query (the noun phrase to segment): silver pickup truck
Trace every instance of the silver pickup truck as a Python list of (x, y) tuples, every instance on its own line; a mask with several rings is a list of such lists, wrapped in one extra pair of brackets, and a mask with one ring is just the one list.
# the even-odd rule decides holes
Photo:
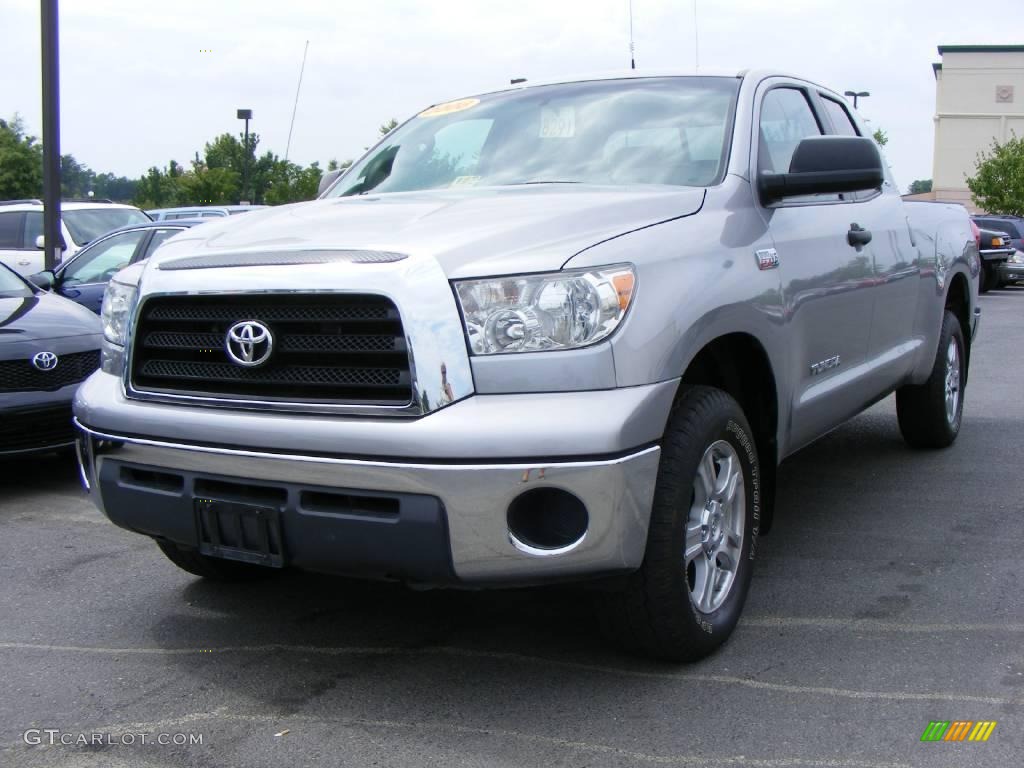
[(699, 659), (723, 642), (736, 625), (749, 590), (758, 536), (771, 525), (778, 462), (894, 391), (902, 433), (914, 448), (948, 447), (960, 429), (972, 338), (977, 328), (978, 254), (967, 213), (959, 206), (903, 203), (867, 130), (835, 92), (801, 79), (767, 71), (716, 76), (626, 75), (518, 87), (434, 105), (402, 124), (324, 190), (317, 201), (258, 211), (184, 232), (112, 281), (103, 304), (103, 368), (82, 385), (75, 404), (83, 481), (102, 510), (117, 525), (150, 536), (175, 565), (207, 578), (246, 579), (284, 567), (401, 581), (418, 586), (489, 587), (586, 580), (611, 636), (641, 653), (668, 659)]

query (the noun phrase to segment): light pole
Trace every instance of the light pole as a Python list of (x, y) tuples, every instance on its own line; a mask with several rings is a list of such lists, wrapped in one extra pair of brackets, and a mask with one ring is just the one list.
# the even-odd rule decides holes
[(870, 93), (866, 91), (855, 92), (849, 90), (844, 92), (844, 95), (853, 99), (853, 104), (855, 111), (858, 107), (858, 99), (861, 98), (869, 97)]
[(242, 198), (239, 202), (248, 201), (246, 197), (248, 189), (249, 178), (249, 156), (250, 152), (249, 145), (249, 122), (253, 116), (253, 111), (250, 109), (237, 109), (237, 119), (244, 120), (244, 160), (243, 171)]
[(43, 195), (44, 269), (53, 270), (61, 260), (63, 244), (60, 225), (61, 215), (60, 134), (58, 0), (41, 0), (42, 105), (43, 127)]

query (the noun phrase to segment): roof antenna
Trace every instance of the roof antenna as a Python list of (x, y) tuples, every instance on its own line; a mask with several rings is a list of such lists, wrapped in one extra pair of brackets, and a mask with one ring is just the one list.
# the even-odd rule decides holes
[(631, 69), (636, 70), (635, 61), (635, 49), (633, 31), (633, 5), (632, 0), (629, 0), (629, 17), (630, 41)]
[(305, 43), (304, 53), (297, 86), (295, 101), (293, 107), (293, 111), (289, 128), (284, 159), (287, 163), (292, 135), (297, 109), (306, 60), (308, 52), (309, 41), (307, 40)]
[(693, 0), (694, 32), (695, 60), (695, 72), (699, 73), (700, 66), (699, 51), (699, 34), (697, 8), (697, 0)]

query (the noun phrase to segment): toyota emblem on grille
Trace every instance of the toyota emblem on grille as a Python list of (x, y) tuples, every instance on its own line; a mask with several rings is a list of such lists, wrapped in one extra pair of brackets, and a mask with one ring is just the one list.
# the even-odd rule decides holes
[(245, 367), (255, 367), (263, 364), (270, 358), (273, 348), (274, 341), (272, 333), (268, 327), (259, 321), (248, 320), (238, 322), (231, 326), (226, 334), (225, 347), (228, 355), (232, 362)]
[(57, 367), (59, 360), (57, 355), (48, 351), (36, 353), (31, 359), (31, 363), (37, 370), (44, 371), (51, 371)]

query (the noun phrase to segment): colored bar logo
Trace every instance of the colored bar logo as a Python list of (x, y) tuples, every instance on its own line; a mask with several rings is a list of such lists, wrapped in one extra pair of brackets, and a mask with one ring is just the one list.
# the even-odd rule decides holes
[(976, 741), (980, 742), (987, 741), (997, 725), (997, 721), (930, 721), (919, 739), (923, 742), (950, 741), (963, 742), (961, 741)]

